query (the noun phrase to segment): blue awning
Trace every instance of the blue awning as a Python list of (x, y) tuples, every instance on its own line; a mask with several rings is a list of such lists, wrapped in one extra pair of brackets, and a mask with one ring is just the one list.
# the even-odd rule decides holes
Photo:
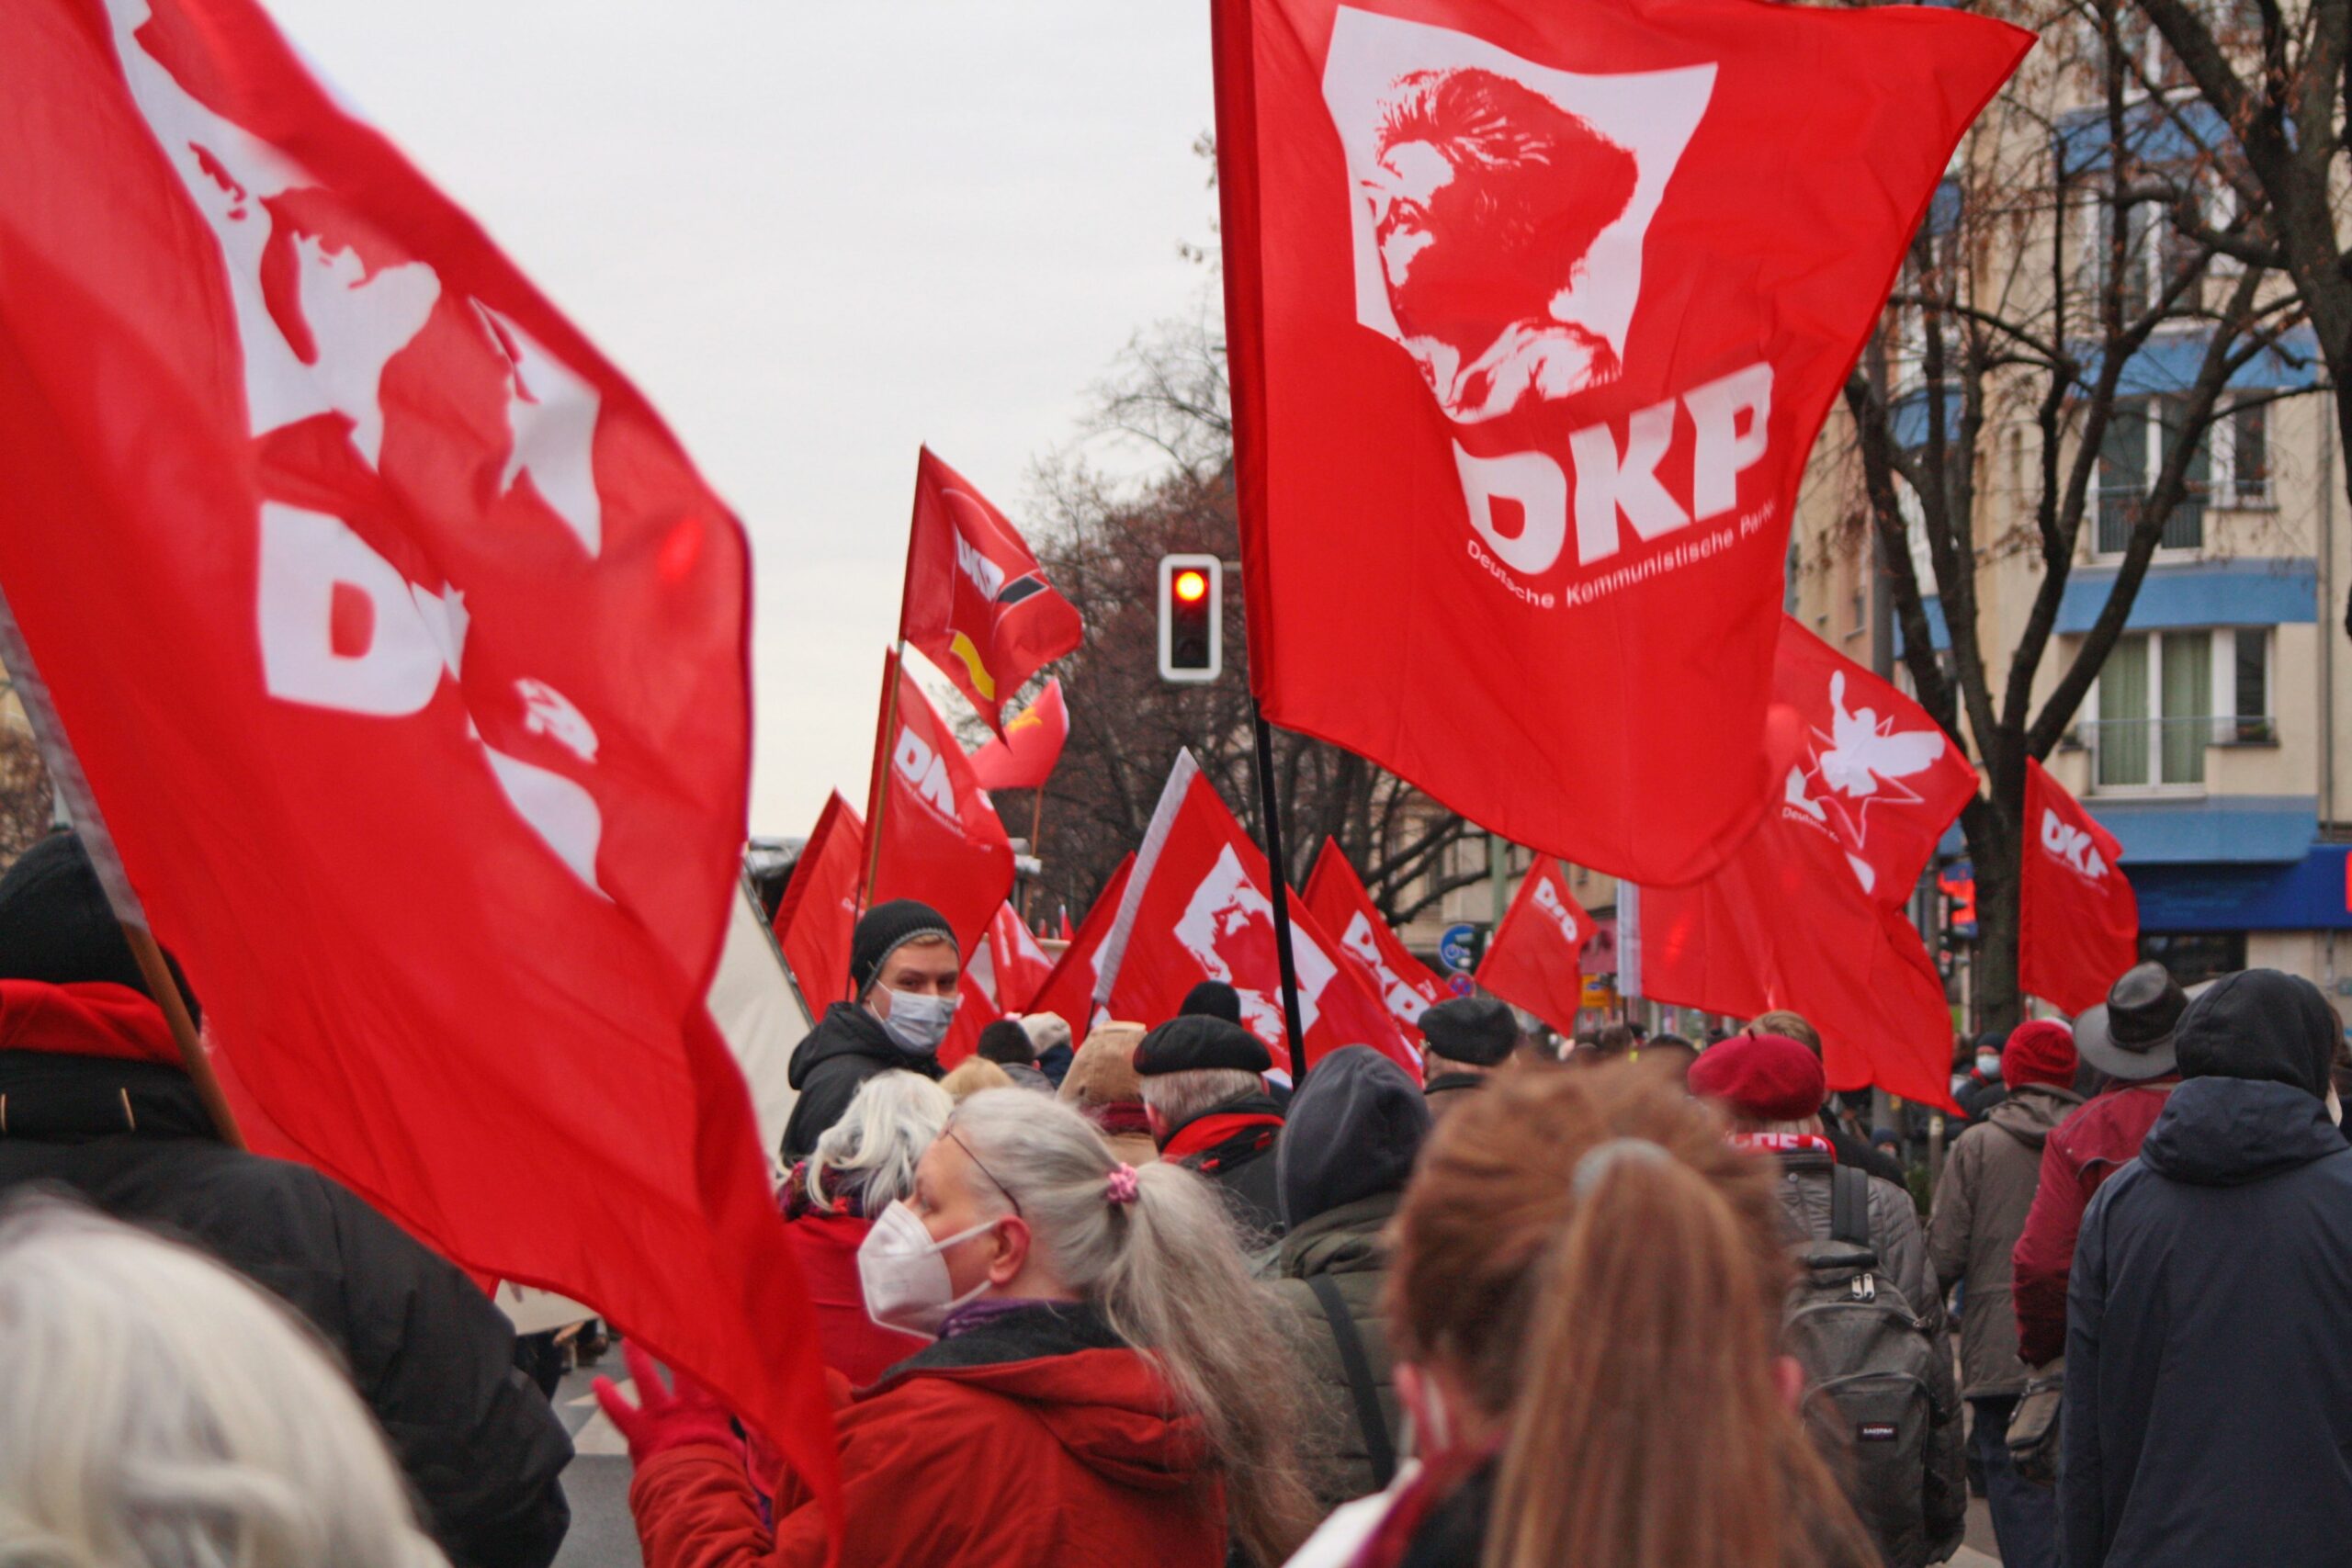
[[(2152, 566), (2146, 572), (2125, 626), (2132, 630), (2314, 624), (2318, 618), (2316, 562), (2309, 558), (2270, 558)], [(2088, 633), (2107, 602), (2118, 574), (2114, 569), (2077, 568), (2069, 576), (2053, 628), (2062, 636)]]
[(2289, 865), (2143, 865), (2128, 867), (2128, 874), (2138, 898), (2143, 931), (2165, 933), (2352, 929), (2352, 846), (2319, 843)]
[[(2118, 380), (2118, 396), (2127, 398), (2184, 395), (2196, 382), (2209, 346), (2210, 332), (2165, 332), (2153, 337), (2128, 359)], [(2314, 331), (2296, 327), (2233, 370), (2226, 385), (2237, 391), (2305, 391), (2316, 388), (2321, 360)], [(2089, 343), (2075, 344), (2074, 352), (2083, 364), (2083, 383), (2093, 384), (2100, 373), (2100, 345)]]
[[(1932, 647), (1939, 651), (1948, 651), (1951, 646), (1949, 629), (1939, 595), (1925, 595), (1923, 599), (1923, 609), (1929, 625)], [(1905, 651), (1901, 622), (1898, 616), (1894, 627), (1894, 657), (1900, 659)]]
[[(2149, 98), (2124, 109), (2121, 143), (2127, 154), (2141, 164), (2157, 165), (2196, 163), (2212, 152), (2235, 150), (2237, 141), (2224, 117), (2202, 99), (2165, 102)], [(2057, 176), (2062, 181), (2109, 167), (2113, 147), (2104, 105), (2072, 111), (2060, 117), (2052, 135)]]
[(2149, 864), (2285, 864), (2303, 859), (2318, 838), (2316, 797), (2238, 795), (2177, 799), (2094, 796), (2084, 802), (2091, 814), (2122, 843), (2122, 864), (2132, 869)]

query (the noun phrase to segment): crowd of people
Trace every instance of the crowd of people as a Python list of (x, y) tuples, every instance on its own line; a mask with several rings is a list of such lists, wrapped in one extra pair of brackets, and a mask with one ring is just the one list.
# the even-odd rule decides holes
[[(870, 909), (855, 928), (852, 999), (832, 1005), (797, 1054), (779, 1211), (814, 1306), (844, 1487), (844, 1564), (1365, 1568), (1926, 1568), (1960, 1546), (1973, 1469), (2011, 1568), (2334, 1563), (2352, 1539), (2352, 1153), (2339, 1127), (2344, 1026), (2315, 987), (2267, 970), (2231, 975), (2192, 995), (2146, 964), (2079, 1020), (2027, 1021), (1967, 1066), (1978, 1094), (1922, 1216), (1901, 1163), (1835, 1112), (1817, 1034), (1795, 1013), (1771, 1013), (1706, 1046), (1617, 1028), (1561, 1061), (1492, 998), (1447, 1000), (1425, 1013), (1419, 1073), (1364, 1045), (1329, 1052), (1294, 1088), (1215, 982), (1167, 1020), (1070, 1024), (1045, 1013), (990, 1026), (969, 1061), (942, 1071), (963, 955), (935, 910), (904, 900)], [(0, 1562), (134, 1568), (548, 1564), (564, 1536), (568, 1442), (496, 1310), (469, 1280), (330, 1179), (218, 1142), (79, 843), (56, 836), (0, 881)], [(629, 1386), (596, 1385), (634, 1464), (629, 1505), (656, 1568), (827, 1563), (834, 1528), (814, 1489), (710, 1392), (628, 1344)]]

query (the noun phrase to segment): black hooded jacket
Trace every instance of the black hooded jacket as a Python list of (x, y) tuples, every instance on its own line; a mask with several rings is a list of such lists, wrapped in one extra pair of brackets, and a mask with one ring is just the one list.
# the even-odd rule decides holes
[(861, 1003), (834, 1002), (794, 1054), (788, 1071), (788, 1083), (800, 1093), (784, 1134), (782, 1155), (787, 1166), (811, 1156), (820, 1137), (842, 1118), (860, 1086), (868, 1079), (888, 1070), (909, 1070), (935, 1081), (944, 1076), (934, 1055), (908, 1052), (892, 1040), (880, 1021)]
[(562, 1542), (571, 1517), (559, 1479), (573, 1450), (559, 1419), (514, 1362), (514, 1336), (506, 1320), (459, 1269), (436, 1257), (346, 1189), (310, 1168), (239, 1151), (220, 1143), (190, 1081), (176, 1068), (102, 1057), (0, 1050), (5, 1132), (0, 1134), (0, 1195), (39, 1184), (64, 1190), (113, 1216), (191, 1244), (274, 1292), (304, 1316), (338, 1352), (424, 1505), (436, 1540), (458, 1568), (545, 1568)]
[(2287, 1082), (2206, 1076), (2175, 1089), (2138, 1157), (2102, 1186), (2085, 1216), (2069, 1289), (2062, 1502), (2065, 1561), (2075, 1568), (2207, 1568), (2222, 1562), (2300, 1568), (2341, 1563), (2352, 1534), (2352, 1153), (2318, 1097)]

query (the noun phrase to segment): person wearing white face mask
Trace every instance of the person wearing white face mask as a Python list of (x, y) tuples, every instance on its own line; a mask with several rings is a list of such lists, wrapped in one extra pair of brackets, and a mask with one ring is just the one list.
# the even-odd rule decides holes
[(943, 1075), (936, 1055), (956, 1017), (961, 973), (960, 953), (953, 930), (937, 911), (915, 900), (899, 899), (876, 905), (858, 920), (854, 936), (849, 987), (854, 999), (834, 1002), (793, 1055), (787, 1080), (800, 1093), (783, 1137), (782, 1156), (787, 1168), (814, 1153), (819, 1139), (843, 1116), (861, 1084), (886, 1070), (909, 1070), (936, 1082)]
[[(880, 1213), (858, 1258), (869, 1310), (879, 1323), (938, 1338), (835, 1410), (846, 1530), (840, 1561), (853, 1568), (1220, 1568), (1232, 1543), (1258, 1564), (1279, 1563), (1306, 1534), (1315, 1514), (1300, 1472), (1298, 1376), (1270, 1303), (1252, 1283), (1216, 1194), (1197, 1177), (1171, 1165), (1125, 1166), (1081, 1114), (1028, 1091), (1002, 1089), (967, 1100), (918, 1166), (912, 1196)], [(631, 1347), (640, 1405), (598, 1388), (639, 1464), (630, 1502), (651, 1568), (823, 1564), (828, 1544), (820, 1506), (796, 1476), (782, 1476), (765, 1524), (737, 1447), (691, 1384), (663, 1394), (657, 1369)]]

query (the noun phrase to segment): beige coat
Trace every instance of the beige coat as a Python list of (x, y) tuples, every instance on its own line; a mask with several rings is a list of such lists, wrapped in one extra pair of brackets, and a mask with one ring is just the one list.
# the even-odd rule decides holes
[(1058, 1098), (1085, 1113), (1100, 1126), (1108, 1116), (1131, 1126), (1129, 1131), (1105, 1131), (1105, 1136), (1119, 1159), (1137, 1167), (1159, 1160), (1158, 1147), (1149, 1134), (1138, 1125), (1142, 1109), (1140, 1080), (1132, 1065), (1133, 1053), (1146, 1032), (1141, 1024), (1113, 1021), (1095, 1028), (1077, 1052), (1058, 1090)]
[(1937, 1192), (1928, 1234), (1930, 1258), (1942, 1289), (1962, 1285), (1961, 1347), (1963, 1394), (1969, 1398), (2008, 1397), (2020, 1392), (2030, 1371), (2019, 1359), (2012, 1297), (2012, 1255), (2033, 1202), (2047, 1134), (2082, 1102), (2068, 1091), (2030, 1084), (2013, 1092), (1983, 1123), (1967, 1129), (1955, 1143)]

